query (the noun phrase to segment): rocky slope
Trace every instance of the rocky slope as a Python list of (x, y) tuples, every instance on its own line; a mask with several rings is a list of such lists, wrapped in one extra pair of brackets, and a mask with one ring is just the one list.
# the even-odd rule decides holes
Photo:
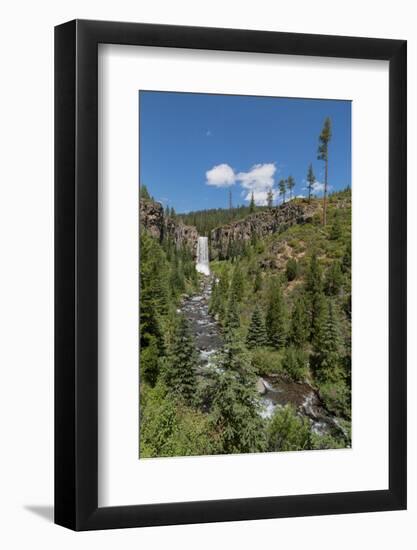
[(183, 224), (180, 220), (174, 219), (165, 215), (163, 207), (160, 203), (141, 198), (140, 201), (140, 222), (147, 230), (151, 236), (161, 241), (165, 235), (171, 236), (178, 247), (184, 245), (188, 247), (194, 255), (196, 255), (198, 236), (197, 228)]
[(211, 259), (223, 259), (227, 257), (230, 247), (234, 241), (239, 242), (246, 242), (251, 240), (254, 235), (261, 238), (271, 234), (284, 231), (292, 225), (311, 222), (314, 215), (321, 207), (317, 201), (310, 204), (306, 201), (294, 200), (278, 207), (275, 207), (269, 210), (256, 213), (244, 219), (213, 229), (210, 234), (211, 248)]

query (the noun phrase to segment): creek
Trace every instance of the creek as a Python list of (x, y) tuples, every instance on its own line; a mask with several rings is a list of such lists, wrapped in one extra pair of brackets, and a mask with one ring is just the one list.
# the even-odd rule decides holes
[[(184, 299), (179, 309), (188, 320), (200, 359), (199, 372), (204, 375), (207, 369), (214, 368), (212, 359), (221, 348), (223, 343), (221, 329), (215, 319), (209, 312), (209, 304), (214, 278), (209, 269), (207, 237), (199, 237), (197, 253), (197, 270), (202, 274), (199, 291), (195, 294)], [(271, 418), (277, 407), (282, 407), (288, 404), (292, 405), (300, 415), (310, 420), (312, 430), (320, 435), (343, 431), (338, 422), (325, 408), (314, 388), (306, 382), (295, 382), (273, 374), (258, 378), (257, 389), (261, 395), (262, 407), (261, 415), (265, 418)]]

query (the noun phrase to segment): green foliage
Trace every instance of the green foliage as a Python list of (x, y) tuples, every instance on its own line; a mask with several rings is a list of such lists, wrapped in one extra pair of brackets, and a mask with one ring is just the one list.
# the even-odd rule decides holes
[(328, 146), (332, 136), (331, 121), (330, 117), (326, 117), (319, 139), (318, 155), (317, 159), (324, 161), (325, 165), (324, 197), (323, 204), (323, 224), (325, 227), (327, 220), (327, 204), (326, 204), (328, 185)]
[(344, 254), (342, 260), (342, 269), (343, 273), (347, 273), (351, 268), (351, 241), (350, 239), (345, 249)]
[(329, 238), (332, 240), (337, 240), (341, 238), (342, 234), (342, 227), (340, 218), (337, 211), (335, 213), (333, 222), (331, 227), (330, 230)]
[(332, 300), (327, 300), (327, 309), (323, 315), (319, 332), (319, 336), (314, 343), (314, 349), (316, 356), (316, 373), (319, 380), (323, 382), (335, 382), (339, 380), (341, 376), (341, 343), (339, 321), (336, 312), (334, 304)]
[(212, 314), (217, 314), (222, 322), (223, 321), (226, 313), (226, 306), (228, 301), (229, 291), (229, 277), (227, 271), (223, 271), (219, 277), (219, 281), (214, 283), (210, 300), (209, 307), (209, 312)]
[(308, 201), (311, 202), (311, 198), (314, 186), (314, 184), (316, 180), (313, 170), (312, 164), (310, 163), (307, 174), (307, 181), (308, 197)]
[[(165, 238), (160, 243), (141, 228), (141, 284), (140, 409), (141, 421), (140, 456), (169, 456), (285, 450), (339, 448), (350, 444), (350, 288), (351, 248), (349, 239), (351, 221), (350, 190), (330, 195), (328, 208), (329, 230), (310, 222), (294, 225), (268, 236), (253, 232), (250, 241), (236, 241), (229, 249), (225, 259), (220, 258), (209, 265), (216, 278), (213, 282), (209, 310), (223, 326), (224, 348), (217, 359), (210, 358), (214, 368), (199, 372), (194, 342), (189, 333), (183, 346), (178, 313), (182, 297), (198, 288), (199, 277), (195, 271), (194, 260), (188, 248), (178, 248), (172, 239)], [(319, 435), (310, 429), (309, 422), (290, 408), (278, 409), (270, 421), (263, 420), (256, 385), (257, 377), (272, 375), (286, 384), (306, 380), (317, 390), (327, 410), (338, 418), (329, 434)], [(250, 214), (250, 206), (229, 210), (201, 212), (200, 224), (207, 228), (225, 223), (235, 216), (243, 217)], [(271, 261), (286, 248), (285, 242), (298, 256), (288, 261), (284, 269)], [(321, 212), (319, 201), (311, 196), (311, 212)], [(333, 238), (336, 217), (341, 232)], [(246, 337), (247, 352), (239, 340)], [(187, 224), (196, 213), (191, 213), (189, 221), (177, 214)], [(259, 213), (267, 208), (253, 206)], [(262, 342), (267, 330), (267, 345)]]
[(153, 336), (149, 336), (148, 345), (140, 350), (140, 369), (141, 375), (146, 382), (152, 386), (156, 383), (159, 372), (159, 352), (157, 343), (157, 339)]
[(281, 285), (278, 279), (274, 277), (271, 281), (269, 292), (268, 303), (266, 318), (266, 327), (269, 344), (278, 350), (285, 345), (286, 339), (286, 308), (283, 296)]
[(283, 197), (283, 202), (285, 202), (286, 188), (286, 181), (285, 179), (281, 179), (279, 182), (278, 186), (279, 190), (279, 194)]
[(311, 439), (310, 428), (308, 420), (297, 416), (294, 409), (289, 405), (282, 408), (277, 408), (268, 426), (267, 432), (268, 434), (268, 450), (273, 451), (296, 451), (309, 449), (311, 445)]
[(239, 305), (235, 296), (233, 293), (231, 293), (228, 301), (225, 319), (224, 320), (224, 325), (227, 330), (233, 330), (239, 328), (240, 326)]
[(311, 449), (316, 450), (335, 449), (346, 448), (346, 442), (344, 438), (337, 438), (329, 434), (323, 435), (319, 435), (313, 432), (311, 434)]
[(146, 347), (153, 336), (156, 340), (161, 354), (164, 344), (161, 329), (160, 321), (162, 316), (167, 315), (169, 304), (169, 288), (168, 284), (169, 270), (169, 266), (164, 253), (158, 242), (150, 237), (145, 230), (141, 230), (140, 235), (140, 252), (141, 256), (140, 269), (140, 290), (141, 294), (140, 303), (140, 339), (141, 347)]
[(139, 188), (139, 195), (141, 199), (150, 200), (152, 200), (146, 185), (145, 184), (141, 184)]
[(350, 417), (351, 401), (351, 394), (350, 389), (343, 378), (342, 378), (319, 384), (319, 394), (326, 407), (331, 413), (349, 418)]
[(341, 268), (341, 265), (339, 261), (334, 261), (331, 265), (326, 274), (324, 286), (326, 294), (329, 296), (336, 296), (339, 292), (342, 286), (343, 282), (343, 276)]
[(256, 272), (254, 283), (254, 287), (253, 288), (255, 293), (256, 293), (263, 289), (262, 288), (263, 285), (261, 271), (258, 269)]
[(284, 352), (265, 348), (255, 348), (251, 354), (251, 362), (252, 366), (257, 374), (261, 376), (271, 374), (282, 374), (282, 353)]
[(140, 406), (141, 415), (140, 422), (140, 457), (187, 456), (210, 454), (216, 451), (215, 434), (211, 434), (210, 429), (209, 416), (185, 406), (176, 404), (163, 384), (158, 383), (154, 390), (143, 386), (141, 391)]
[(318, 260), (317, 253), (318, 252), (314, 251), (311, 256), (308, 270), (306, 280), (306, 291), (312, 295), (321, 293), (323, 289), (322, 276), (322, 270)]
[(263, 346), (267, 344), (267, 339), (264, 320), (263, 321), (262, 315), (258, 307), (255, 307), (252, 316), (251, 321), (247, 335), (246, 342), (247, 347), (250, 349)]
[(251, 197), (249, 208), (249, 213), (251, 214), (255, 212), (255, 205), (254, 194), (252, 190)]
[(287, 178), (286, 182), (287, 188), (289, 192), (289, 196), (291, 200), (292, 195), (292, 191), (295, 186), (295, 181), (294, 179), (291, 175)]
[(242, 299), (244, 291), (244, 279), (242, 270), (239, 263), (237, 263), (234, 269), (232, 278), (231, 283), (231, 288), (230, 292), (234, 299), (239, 303)]
[(295, 381), (300, 381), (304, 380), (308, 371), (308, 360), (307, 355), (304, 351), (293, 346), (290, 346), (285, 349), (282, 365), (283, 369), (290, 378)]
[(316, 252), (313, 252), (310, 261), (306, 279), (306, 289), (309, 301), (310, 317), (310, 340), (318, 345), (320, 342), (322, 325), (324, 320), (325, 310), (325, 301), (323, 293), (323, 289), (322, 270), (318, 260)]
[(298, 263), (296, 259), (295, 258), (291, 258), (287, 261), (286, 268), (286, 275), (288, 282), (292, 281), (297, 278), (298, 274)]
[(269, 209), (271, 209), (273, 205), (273, 195), (272, 188), (270, 188), (267, 193), (267, 205)]
[(234, 332), (230, 332), (227, 339), (224, 349), (220, 355), (217, 364), (218, 368), (215, 395), (213, 401), (212, 421), (214, 430), (217, 434), (221, 453), (250, 453), (264, 450), (266, 445), (263, 421), (260, 415), (260, 401), (255, 388), (256, 376), (255, 372), (251, 365), (249, 357), (242, 344)]
[(332, 137), (331, 120), (329, 117), (326, 117), (321, 133), (319, 137), (318, 157), (316, 157), (320, 160), (327, 161), (328, 159), (328, 144)]
[(174, 341), (167, 360), (164, 366), (163, 378), (169, 392), (181, 399), (188, 404), (192, 404), (196, 388), (196, 378), (197, 356), (193, 340), (190, 334), (187, 321), (185, 317), (181, 316), (174, 335)]
[(307, 302), (304, 293), (300, 293), (294, 300), (292, 312), (289, 336), (289, 340), (297, 347), (302, 347), (308, 339), (310, 334), (310, 327)]

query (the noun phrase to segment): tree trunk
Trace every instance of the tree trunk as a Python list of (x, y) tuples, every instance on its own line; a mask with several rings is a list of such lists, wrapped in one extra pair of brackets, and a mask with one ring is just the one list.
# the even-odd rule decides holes
[(328, 166), (328, 160), (326, 157), (325, 166), (325, 179), (324, 190), (323, 211), (323, 226), (325, 226), (327, 222), (327, 194)]

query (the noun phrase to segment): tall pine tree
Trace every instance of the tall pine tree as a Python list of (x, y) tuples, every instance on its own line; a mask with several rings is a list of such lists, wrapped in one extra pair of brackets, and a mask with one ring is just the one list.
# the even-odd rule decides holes
[(305, 344), (309, 337), (310, 327), (309, 325), (308, 308), (304, 294), (300, 294), (294, 301), (292, 312), (289, 339), (297, 347), (301, 347)]
[(255, 209), (255, 202), (254, 197), (254, 193), (252, 190), (251, 196), (249, 208), (249, 211), (251, 214), (254, 213)]
[(308, 198), (309, 204), (311, 201), (311, 196), (314, 188), (314, 184), (316, 180), (313, 170), (312, 164), (310, 163), (307, 174), (307, 180)]
[(341, 362), (341, 343), (339, 319), (333, 301), (329, 299), (326, 305), (322, 323), (320, 329), (320, 338), (315, 342), (314, 349), (316, 356), (317, 374), (320, 381), (325, 382), (336, 382), (340, 380), (342, 375)]
[(269, 344), (277, 349), (284, 347), (286, 340), (286, 308), (280, 282), (275, 277), (271, 282), (267, 312), (266, 317), (266, 327)]
[(283, 201), (281, 202), (285, 203), (286, 187), (286, 181), (285, 179), (281, 179), (279, 182), (278, 186), (279, 188), (279, 195), (283, 197)]
[(254, 310), (251, 318), (251, 322), (248, 331), (246, 340), (246, 344), (249, 349), (263, 346), (267, 344), (267, 339), (264, 320), (263, 321), (262, 315), (257, 305)]
[(319, 160), (323, 160), (325, 164), (325, 177), (324, 186), (323, 209), (323, 224), (325, 227), (327, 220), (327, 203), (328, 181), (328, 146), (332, 136), (331, 121), (330, 117), (326, 117), (321, 133), (319, 137), (318, 158)]
[(308, 294), (310, 317), (310, 340), (313, 341), (319, 338), (320, 329), (325, 307), (324, 302), (322, 270), (317, 257), (317, 253), (314, 251), (311, 257), (306, 279), (306, 290)]
[(193, 402), (196, 386), (196, 378), (197, 356), (194, 342), (190, 334), (187, 319), (181, 315), (175, 332), (173, 344), (166, 362), (164, 370), (164, 379), (169, 391), (179, 398), (184, 400), (185, 403), (190, 404)]
[(221, 452), (225, 454), (258, 452), (265, 450), (266, 439), (260, 414), (261, 403), (256, 390), (256, 374), (251, 365), (249, 357), (236, 333), (230, 332), (226, 338), (225, 347), (219, 357), (217, 364), (218, 368), (217, 372), (216, 391), (213, 399), (212, 414), (213, 427), (218, 436)]
[(287, 188), (289, 192), (290, 201), (292, 198), (292, 193), (295, 186), (295, 182), (294, 178), (290, 175), (287, 179)]

